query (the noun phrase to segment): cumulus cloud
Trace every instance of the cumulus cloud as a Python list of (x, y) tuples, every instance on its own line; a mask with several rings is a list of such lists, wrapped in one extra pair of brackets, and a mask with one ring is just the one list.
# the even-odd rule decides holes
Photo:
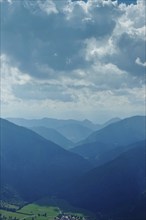
[(142, 62), (138, 56), (135, 61), (135, 63), (141, 66), (146, 67), (146, 62)]
[(8, 103), (12, 97), (17, 101), (24, 100), (50, 100), (48, 99), (54, 100), (58, 100), (66, 102), (72, 100), (71, 95), (65, 91), (64, 86), (59, 83), (59, 81), (55, 80), (49, 81), (51, 80), (39, 80), (30, 76), (29, 74), (21, 72), (19, 69), (19, 67), (13, 66), (12, 62), (11, 62), (10, 58), (3, 54), (0, 59), (1, 59), (1, 73), (2, 71), (1, 78), (1, 98), (2, 102), (6, 102), (6, 98)]
[(31, 11), (32, 13), (37, 14), (41, 14), (39, 13), (43, 12), (47, 15), (53, 14), (57, 14), (58, 12), (58, 11), (55, 4), (52, 0), (44, 0), (46, 1), (39, 0), (33, 1), (23, 0), (22, 2), (24, 6), (25, 7)]
[(85, 47), (83, 50), (83, 55), (85, 55), (85, 59), (88, 61), (94, 60), (94, 61), (98, 59), (98, 60), (102, 60), (102, 58), (104, 58), (109, 55), (109, 56), (115, 54), (117, 54), (117, 51), (114, 44), (112, 39), (110, 38), (106, 38), (98, 40), (94, 37), (94, 38), (87, 39), (84, 41)]
[[(119, 116), (123, 114), (142, 113), (144, 109), (145, 63), (145, 8), (144, 1), (137, 0), (137, 4), (131, 4), (127, 5), (124, 3), (120, 4), (116, 1), (107, 0), (69, 1), (47, 0), (27, 1), (29, 0), (17, 1), (15, 0), (1, 1), (2, 15), (2, 23), (1, 27), (2, 35), (1, 57), (2, 67), (2, 88), (3, 112), (9, 115), (8, 105), (15, 112), (17, 106), (25, 110), (27, 115), (31, 115), (35, 108), (40, 110), (38, 115), (52, 114), (57, 115), (57, 108), (61, 117), (79, 117), (96, 117), (97, 114), (104, 118), (107, 114), (111, 116), (117, 113)], [(33, 105), (29, 109), (30, 103)], [(98, 109), (98, 114), (95, 110)], [(125, 110), (121, 107), (124, 106)]]
[(19, 103), (20, 100), (14, 95), (13, 90), (13, 86), (16, 85), (22, 86), (23, 85), (30, 81), (30, 75), (23, 73), (23, 75), (17, 67), (10, 66), (10, 62), (9, 58), (5, 55), (4, 54), (0, 56), (1, 70), (1, 80), (0, 87), (1, 95), (0, 97), (2, 104), (7, 104), (17, 102)]
[(13, 0), (0, 0), (0, 3), (5, 2), (7, 2), (11, 4)]

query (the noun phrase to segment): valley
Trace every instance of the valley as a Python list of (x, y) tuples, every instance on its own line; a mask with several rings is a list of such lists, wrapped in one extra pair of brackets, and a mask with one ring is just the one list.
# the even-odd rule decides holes
[(0, 0), (0, 220), (146, 220), (146, 52), (146, 0)]
[[(21, 207), (9, 205), (1, 207), (0, 212), (0, 219), (3, 220), (26, 220), (24, 219), (31, 220), (88, 220), (92, 219), (94, 220), (95, 218), (94, 214), (82, 209), (79, 209), (72, 206), (64, 200), (53, 198), (46, 197), (32, 203), (24, 205), (25, 206)], [(13, 211), (11, 210), (12, 208), (13, 206)]]
[[(43, 119), (43, 126), (47, 123), (47, 127), (42, 127), (42, 120), (33, 121), (31, 128), (16, 124), (4, 119), (0, 119), (1, 133), (1, 189), (0, 193), (1, 209), (1, 219), (7, 219), (50, 220), (106, 220), (110, 219), (115, 220), (145, 220), (145, 214), (144, 208), (145, 200), (145, 157), (146, 145), (144, 127), (145, 129), (145, 116), (135, 116), (129, 118), (108, 122), (106, 126), (102, 126), (93, 132), (86, 139), (86, 129), (81, 131), (84, 136), (84, 140), (73, 144), (70, 138), (70, 133), (74, 134), (74, 128), (79, 127), (79, 122), (74, 121), (73, 124), (77, 123), (77, 125), (71, 126), (67, 137), (62, 136), (52, 127), (57, 125), (58, 121), (55, 120), (55, 124), (48, 125), (48, 119)], [(89, 125), (90, 129), (94, 127), (92, 123), (86, 120), (86, 126)], [(61, 145), (68, 144), (63, 147), (56, 143), (61, 141)], [(57, 141), (53, 142), (55, 135), (56, 134)], [(67, 120), (65, 127), (69, 126)], [(33, 127), (36, 122), (38, 127)], [(59, 120), (59, 126), (61, 127), (61, 123)], [(31, 120), (28, 124), (31, 125)]]

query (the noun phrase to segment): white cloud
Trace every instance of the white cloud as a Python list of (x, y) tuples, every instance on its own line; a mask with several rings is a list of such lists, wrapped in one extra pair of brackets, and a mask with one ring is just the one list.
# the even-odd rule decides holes
[(10, 65), (10, 60), (7, 56), (3, 54), (0, 58), (1, 68), (1, 79), (0, 88), (1, 94), (0, 99), (1, 97), (1, 102), (7, 104), (15, 102), (19, 102), (21, 100), (17, 98), (16, 97), (13, 93), (13, 89), (12, 89), (14, 85), (23, 85), (29, 82), (30, 80), (30, 76), (27, 74), (21, 73), (19, 69), (16, 67)]
[[(131, 4), (129, 5), (123, 4), (111, 6), (111, 11), (117, 11), (108, 19), (112, 19), (116, 22), (113, 30), (110, 34), (106, 36), (106, 35), (100, 38), (97, 36), (92, 37), (85, 40), (84, 41), (85, 48), (82, 51), (82, 56), (88, 61), (95, 63), (95, 64), (101, 62), (105, 67), (107, 63), (111, 63), (118, 67), (121, 71), (123, 70), (129, 74), (138, 76), (144, 75), (143, 69), (137, 67), (136, 63), (142, 66), (144, 63), (137, 62), (137, 56), (141, 60), (145, 59), (144, 49), (146, 36), (145, 35), (146, 26), (145, 25), (145, 8), (142, 2), (140, 0), (137, 5)], [(110, 12), (107, 13), (110, 15)]]
[(144, 2), (140, 0), (141, 1), (137, 1), (137, 4), (131, 4), (127, 6), (128, 5), (122, 4), (119, 7), (119, 8), (123, 14), (119, 19), (119, 23), (121, 31), (123, 32), (127, 32), (127, 33), (136, 37), (141, 37), (143, 38), (145, 33), (144, 32), (144, 28), (146, 24), (145, 17), (145, 5), (143, 5)]
[[(31, 12), (32, 14), (39, 15), (43, 13), (48, 16), (52, 14), (57, 14), (58, 12), (58, 11), (55, 4), (53, 0), (37, 0), (33, 1), (33, 0), (32, 1), (26, 0), (22, 0), (24, 1), (20, 1), (20, 5), (21, 4)], [(18, 3), (16, 2), (15, 2), (16, 4)]]
[(85, 55), (85, 59), (88, 61), (93, 60), (97, 60), (97, 59), (99, 60), (103, 58), (108, 55), (112, 55), (116, 53), (117, 53), (114, 43), (112, 39), (113, 38), (107, 38), (96, 40), (95, 36), (94, 38), (91, 38), (84, 41), (85, 47), (85, 49), (83, 51), (83, 55)]
[(6, 55), (2, 54), (0, 58), (1, 66), (1, 76), (2, 80), (9, 80), (8, 83), (9, 84), (17, 84), (21, 85), (25, 84), (30, 81), (30, 79), (31, 77), (27, 74), (19, 72), (21, 71), (17, 68), (19, 67), (11, 66), (10, 64), (10, 60)]
[(55, 4), (52, 0), (46, 0), (45, 2), (40, 0), (38, 0), (38, 4), (41, 10), (43, 11), (48, 15), (53, 14), (51, 13), (57, 14), (58, 12), (58, 11)]
[(138, 56), (135, 61), (135, 63), (141, 66), (146, 67), (146, 62), (142, 62), (140, 58)]
[(13, 0), (0, 0), (0, 4), (2, 2), (7, 2), (11, 4), (12, 4)]

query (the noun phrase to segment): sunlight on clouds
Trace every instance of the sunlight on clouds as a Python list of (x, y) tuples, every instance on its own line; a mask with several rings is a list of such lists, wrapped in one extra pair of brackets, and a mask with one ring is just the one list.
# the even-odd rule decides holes
[(130, 34), (137, 34), (138, 37), (144, 36), (144, 28), (146, 24), (145, 17), (145, 8), (143, 4), (143, 0), (142, 2), (141, 0), (135, 5), (132, 4), (127, 6), (124, 4), (120, 4), (119, 9), (122, 11), (123, 15), (119, 18), (119, 22), (121, 31), (124, 31)]
[(0, 0), (0, 2), (7, 2), (11, 4), (14, 0)]
[(10, 61), (8, 57), (7, 56), (3, 54), (0, 58), (1, 66), (1, 84), (0, 82), (1, 88), (0, 87), (1, 95), (1, 99), (2, 103), (7, 103), (8, 105), (10, 101), (11, 102), (19, 101), (19, 99), (18, 99), (14, 96), (12, 87), (15, 85), (23, 85), (29, 82), (31, 77), (29, 75), (21, 73), (20, 70), (16, 67), (10, 65)]
[(58, 117), (89, 118), (95, 119), (97, 116), (106, 117), (111, 117), (115, 115), (121, 116), (131, 114), (141, 114), (144, 110), (145, 96), (144, 98), (145, 88), (144, 67), (146, 66), (145, 57), (143, 50), (145, 42), (145, 24), (144, 1), (139, 0), (137, 4), (118, 4), (117, 1), (94, 0), (82, 1), (55, 1), (49, 0), (25, 1), (21, 2), (8, 0), (7, 2), (13, 3), (13, 12), (7, 11), (8, 16), (4, 20), (2, 24), (2, 41), (6, 43), (1, 45), (3, 54), (1, 58), (2, 67), (1, 71), (2, 111), (4, 115), (10, 116), (14, 114), (20, 116), (22, 110), (22, 115), (38, 117), (39, 115), (44, 116)]
[(44, 2), (43, 2), (39, 0), (38, 3), (39, 6), (41, 10), (48, 14), (48, 15), (52, 13), (56, 13), (54, 14), (58, 13), (58, 11), (56, 7), (54, 2), (52, 0), (48, 0)]
[(22, 85), (30, 81), (31, 77), (27, 74), (21, 73), (19, 69), (16, 67), (14, 67), (10, 65), (10, 61), (8, 57), (5, 55), (1, 55), (0, 59), (1, 63), (1, 74), (2, 80), (8, 80), (7, 84), (17, 84)]
[(85, 47), (84, 51), (83, 49), (83, 54), (85, 54), (85, 59), (88, 61), (93, 60), (95, 57), (95, 59), (99, 59), (105, 57), (107, 55), (111, 55), (117, 52), (114, 44), (111, 38), (107, 39), (108, 38), (97, 40), (95, 39), (97, 38), (91, 38), (89, 39), (88, 39), (84, 41)]
[(146, 67), (146, 62), (142, 62), (140, 58), (138, 56), (137, 59), (136, 58), (135, 63), (141, 66)]

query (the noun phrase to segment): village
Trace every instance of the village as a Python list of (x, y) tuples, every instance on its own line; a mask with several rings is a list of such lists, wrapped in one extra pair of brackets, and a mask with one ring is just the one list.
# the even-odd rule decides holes
[(85, 217), (73, 215), (63, 214), (59, 214), (58, 216), (53, 219), (56, 220), (87, 220)]

